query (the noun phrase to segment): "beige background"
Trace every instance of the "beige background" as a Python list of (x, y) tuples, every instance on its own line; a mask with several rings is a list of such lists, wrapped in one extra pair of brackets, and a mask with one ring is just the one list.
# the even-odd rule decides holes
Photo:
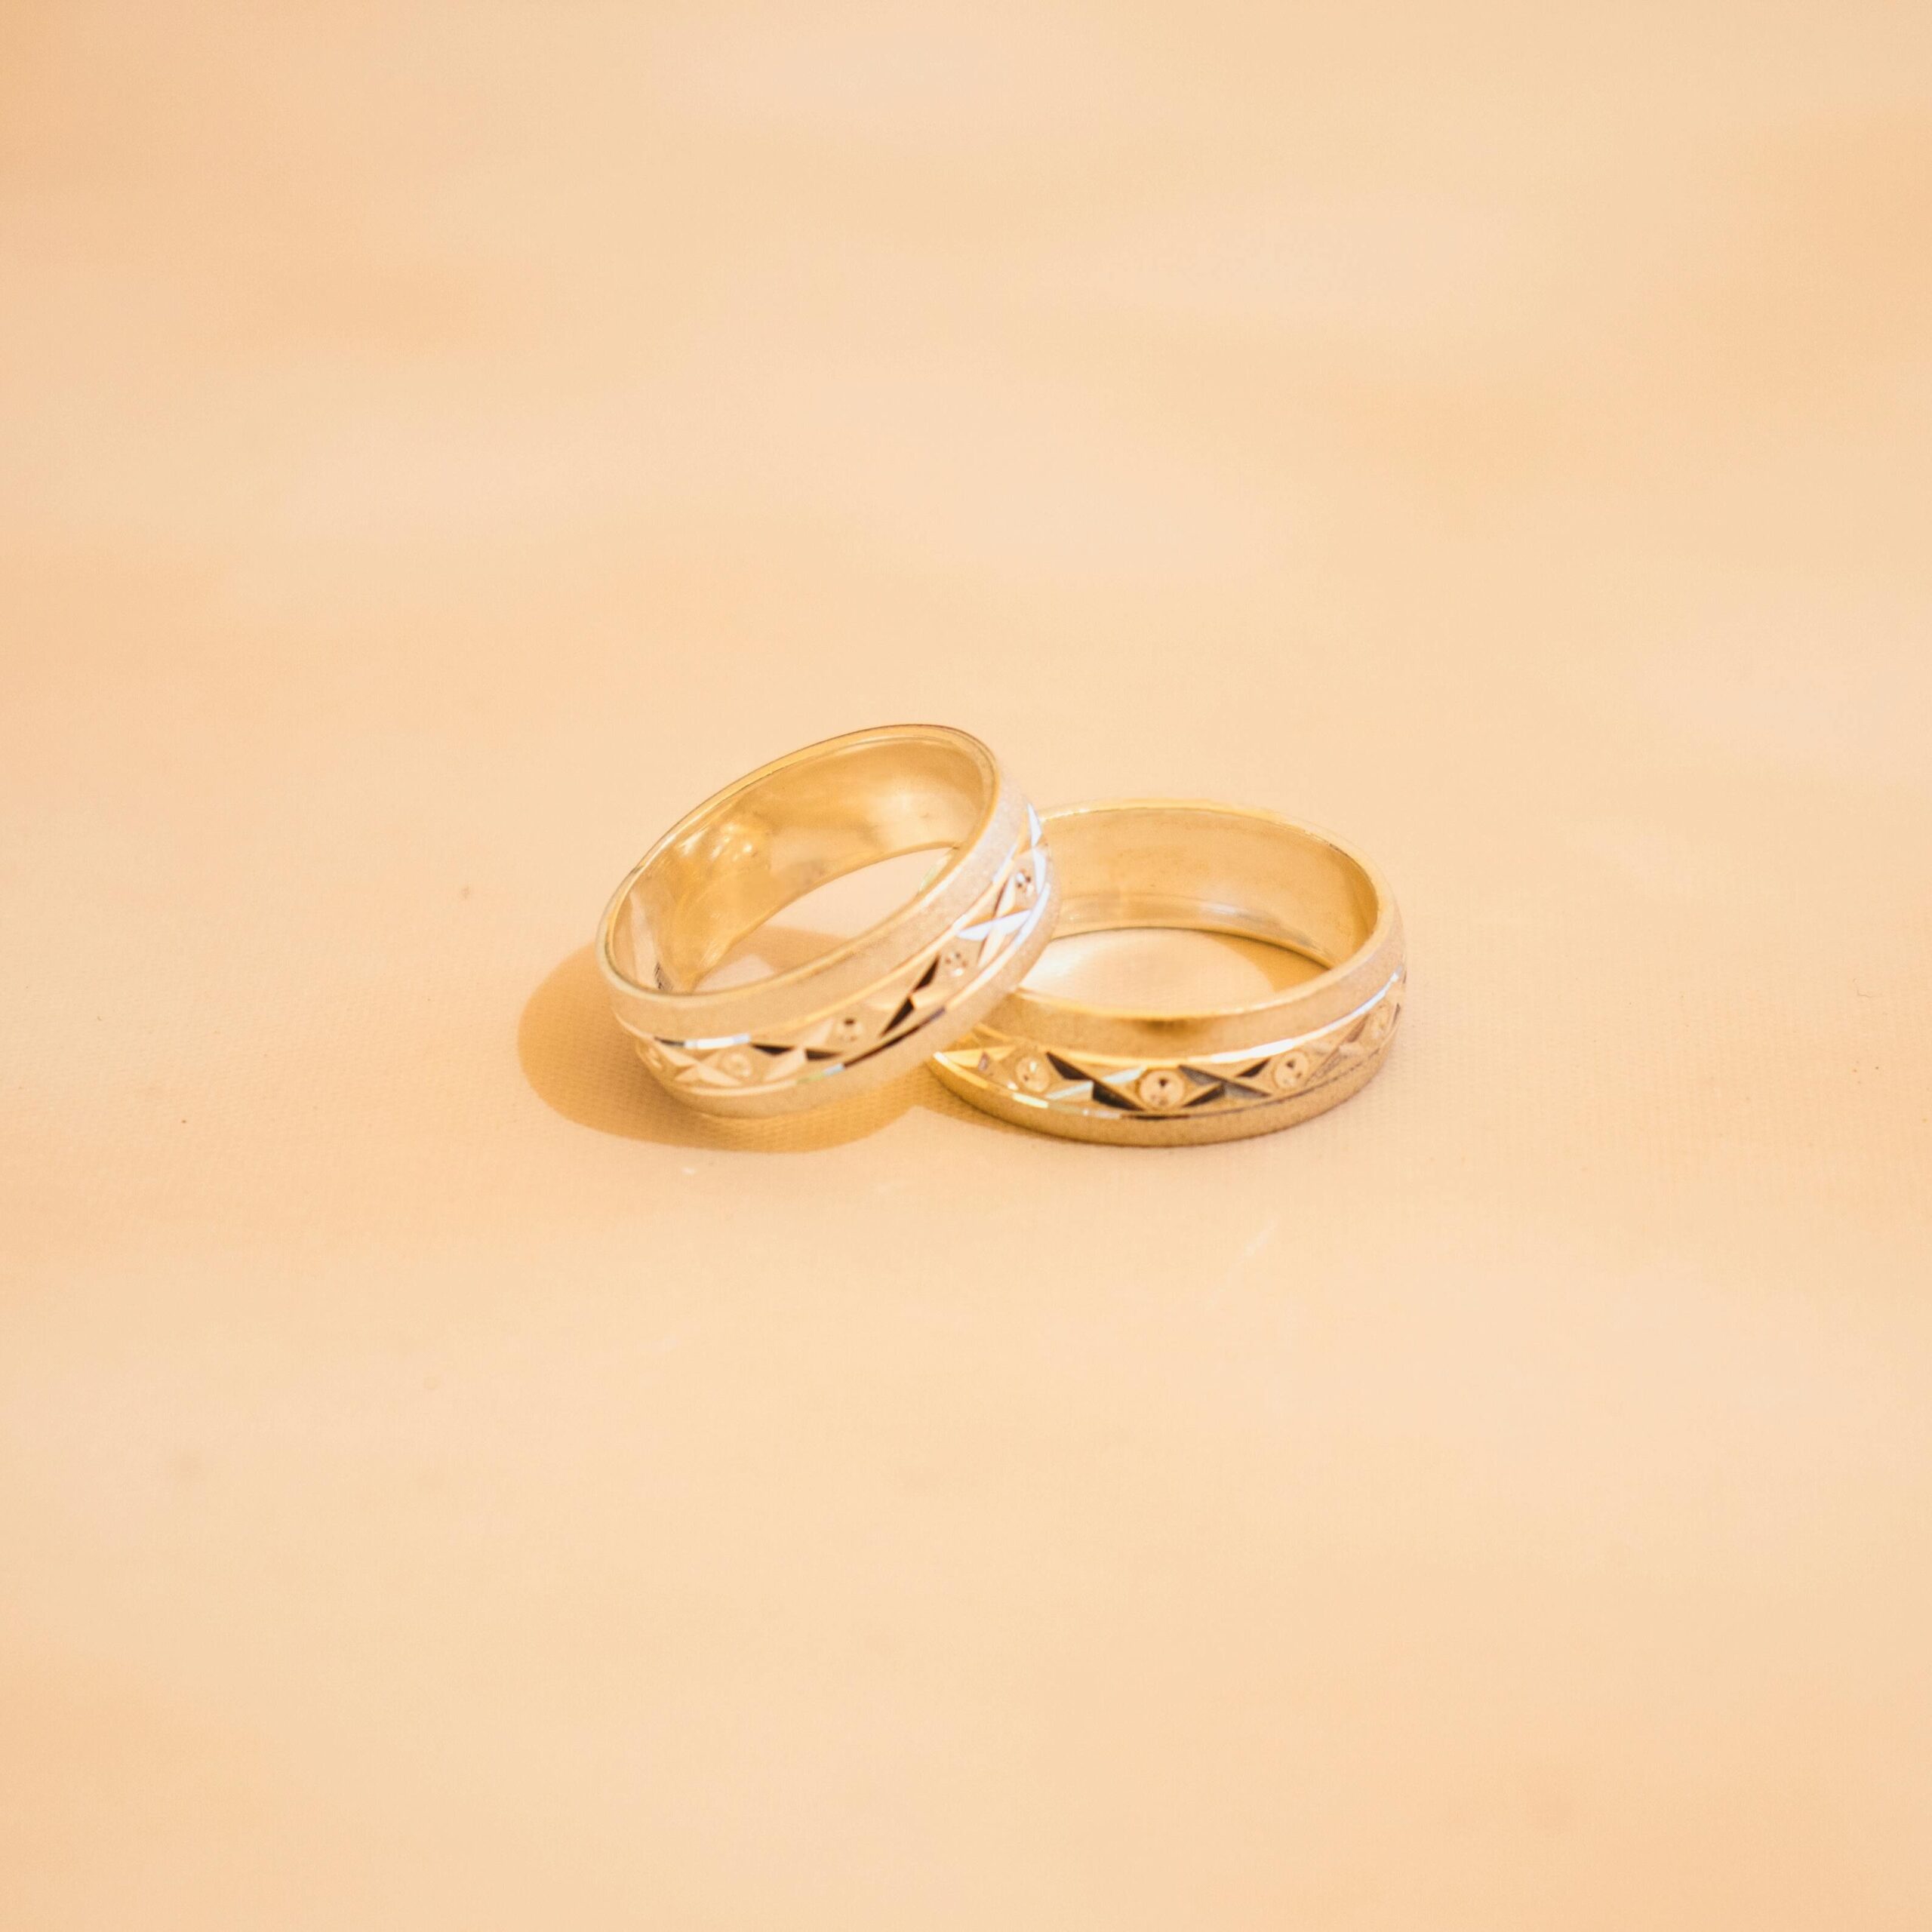
[[(10, 1931), (475, 1928), (1908, 1928), (1932, 1922), (1932, 28), (1910, 5), (976, 6), (11, 4), (0, 10), (0, 569), (5, 697), (0, 759), (0, 1922)], [(965, 1113), (922, 1074), (866, 1114), (743, 1145), (655, 1098), (605, 1021), (583, 947), (608, 887), (673, 815), (752, 764), (835, 730), (913, 716), (979, 731), (1043, 803), (1131, 791), (1227, 796), (1333, 823), (1386, 866), (1411, 922), (1415, 996), (1392, 1068), (1361, 1100), (1289, 1136), (1162, 1156), (1035, 1141)]]

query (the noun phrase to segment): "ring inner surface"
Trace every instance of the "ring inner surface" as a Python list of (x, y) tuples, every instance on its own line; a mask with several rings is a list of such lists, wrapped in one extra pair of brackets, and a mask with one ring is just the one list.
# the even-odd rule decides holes
[(701, 809), (672, 833), (639, 874), (611, 929), (612, 963), (636, 986), (691, 992), (740, 942), (792, 903), (821, 886), (884, 860), (919, 851), (969, 845), (992, 811), (996, 780), (993, 768), (964, 743), (940, 737), (908, 737), (849, 744), (740, 783)]
[[(1378, 921), (1378, 897), (1372, 880), (1358, 862), (1318, 835), (1268, 817), (1199, 807), (1136, 805), (1051, 815), (1046, 823), (1063, 892), (1056, 937), (1134, 928), (1175, 929), (1225, 933), (1263, 942), (1302, 955), (1324, 969), (1340, 964), (1367, 944)], [(1040, 996), (1073, 1004), (1060, 992)]]

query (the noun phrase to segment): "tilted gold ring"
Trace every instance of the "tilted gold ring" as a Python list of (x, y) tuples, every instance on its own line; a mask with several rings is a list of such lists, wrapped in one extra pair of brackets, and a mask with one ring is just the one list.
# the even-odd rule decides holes
[(1044, 815), (1063, 892), (1058, 936), (1124, 928), (1173, 928), (1241, 934), (1300, 953), (1321, 969), (1315, 977), (1251, 1004), (1186, 1014), (1140, 1012), (1088, 1004), (1022, 988), (934, 1064), (944, 1084), (983, 1110), (1019, 1124), (1069, 1137), (1128, 1145), (1173, 1145), (1229, 1140), (1284, 1128), (1327, 1109), (1361, 1089), (1384, 1062), (1399, 1014), (1405, 975), (1402, 924), (1389, 889), (1369, 863), (1327, 835), (1269, 813), (1209, 804), (1136, 801), (1077, 806)]
[[(955, 1041), (1023, 977), (1051, 934), (1057, 887), (1037, 816), (979, 740), (946, 727), (903, 725), (857, 732), (804, 749), (754, 771), (691, 812), (654, 846), (613, 896), (599, 928), (598, 955), (618, 1017), (653, 1072), (678, 1099), (710, 1114), (750, 1118), (800, 1110), (878, 1083)], [(706, 989), (703, 984), (739, 943), (787, 905), (819, 886), (890, 857), (930, 849), (947, 854), (912, 901), (875, 926), (800, 966), (745, 985)]]

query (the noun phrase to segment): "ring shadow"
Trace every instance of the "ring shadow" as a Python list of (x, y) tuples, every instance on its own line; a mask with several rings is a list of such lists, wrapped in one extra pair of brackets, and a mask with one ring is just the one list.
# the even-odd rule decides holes
[[(566, 957), (538, 986), (523, 1007), (517, 1030), (518, 1057), (526, 1080), (540, 1100), (565, 1118), (603, 1133), (666, 1145), (766, 1153), (814, 1152), (844, 1145), (876, 1133), (917, 1104), (952, 1118), (1018, 1131), (985, 1117), (952, 1096), (923, 1067), (872, 1091), (801, 1113), (754, 1121), (728, 1120), (700, 1113), (678, 1103), (651, 1074), (615, 1020), (592, 946), (585, 946)], [(827, 943), (817, 935), (796, 935), (800, 957), (812, 956)]]

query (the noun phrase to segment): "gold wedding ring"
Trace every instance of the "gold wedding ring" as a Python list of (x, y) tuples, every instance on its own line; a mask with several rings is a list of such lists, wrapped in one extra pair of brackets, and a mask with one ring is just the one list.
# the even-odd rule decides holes
[(1321, 969), (1315, 977), (1248, 1004), (1189, 1013), (1141, 1012), (1089, 1004), (1022, 988), (933, 1064), (945, 1084), (983, 1110), (1018, 1124), (1072, 1138), (1124, 1145), (1166, 1146), (1229, 1140), (1286, 1128), (1336, 1105), (1364, 1087), (1386, 1060), (1399, 1014), (1405, 974), (1402, 924), (1387, 886), (1367, 860), (1328, 836), (1269, 813), (1210, 804), (1139, 801), (1090, 804), (1048, 813), (1044, 820), (1063, 894), (1057, 936), (1126, 928), (1171, 928), (1237, 934), (1300, 953)]
[[(754, 1118), (799, 1110), (875, 1085), (954, 1043), (1023, 979), (1052, 934), (1058, 891), (1038, 817), (986, 746), (965, 733), (939, 726), (903, 726), (859, 731), (807, 748), (757, 770), (694, 810), (657, 842), (618, 888), (600, 924), (598, 952), (617, 1014), (653, 1072), (678, 1099), (710, 1115)], [(924, 850), (946, 855), (912, 902), (864, 932), (803, 964), (745, 985), (707, 988), (703, 983), (743, 940), (786, 906), (820, 886), (886, 859)]]

